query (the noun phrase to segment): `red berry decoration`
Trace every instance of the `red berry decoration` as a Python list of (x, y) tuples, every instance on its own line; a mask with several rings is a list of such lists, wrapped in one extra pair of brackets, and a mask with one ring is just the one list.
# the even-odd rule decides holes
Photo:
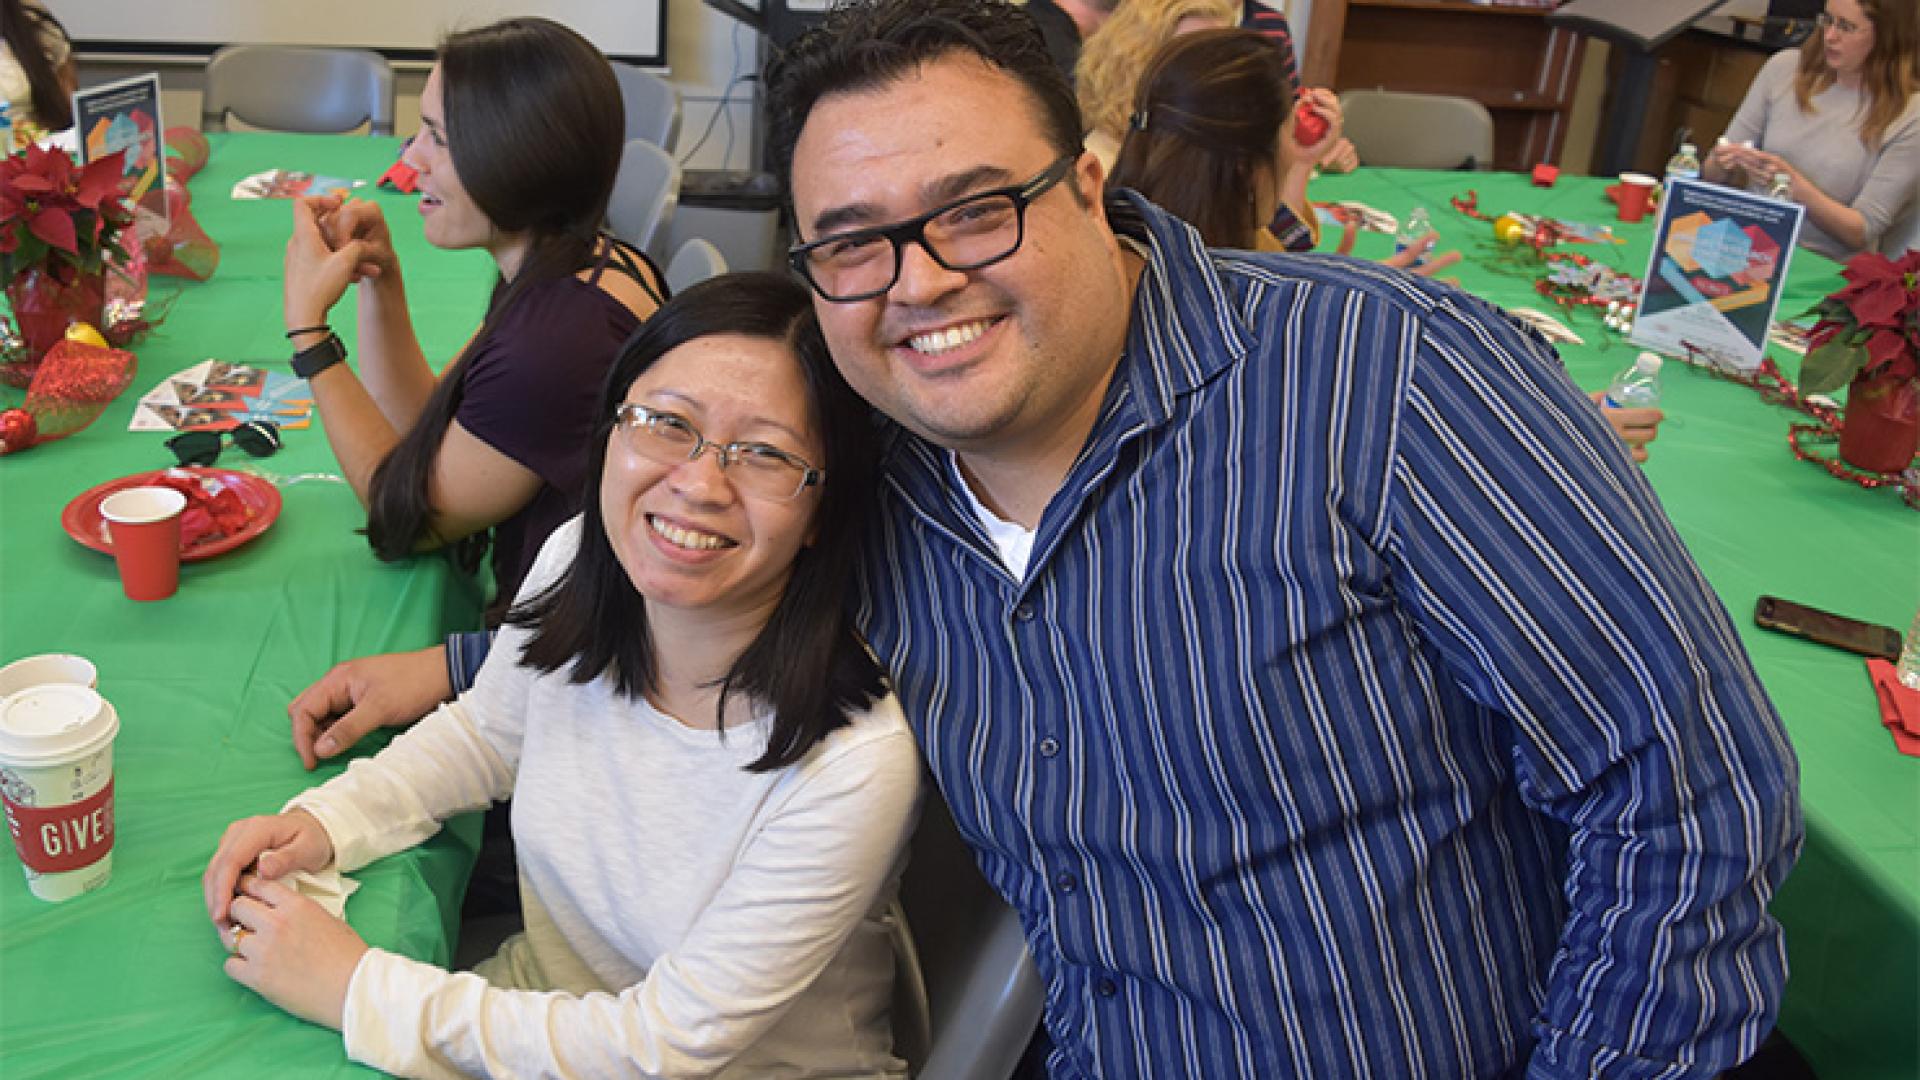
[(1328, 121), (1303, 101), (1296, 106), (1296, 139), (1301, 146), (1310, 147), (1320, 142), (1326, 135), (1330, 126)]
[(0, 413), (0, 454), (22, 451), (32, 446), (38, 433), (38, 427), (35, 417), (23, 408), (12, 408)]

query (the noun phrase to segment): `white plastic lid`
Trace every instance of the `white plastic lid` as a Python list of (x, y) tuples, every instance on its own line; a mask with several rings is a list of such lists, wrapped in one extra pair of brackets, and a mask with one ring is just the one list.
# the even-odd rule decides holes
[(0, 763), (30, 766), (54, 765), (82, 758), (99, 750), (117, 735), (118, 724), (116, 712), (95, 690), (79, 685), (45, 684), (17, 692), (0, 700)]
[(1651, 351), (1642, 351), (1635, 360), (1635, 368), (1645, 374), (1652, 375), (1659, 372), (1663, 364), (1662, 357)]

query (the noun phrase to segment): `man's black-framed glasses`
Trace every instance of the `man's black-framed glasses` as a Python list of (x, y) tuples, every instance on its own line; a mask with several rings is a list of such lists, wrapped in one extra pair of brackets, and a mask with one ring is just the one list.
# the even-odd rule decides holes
[(894, 224), (843, 232), (790, 248), (789, 263), (821, 297), (834, 302), (856, 302), (881, 296), (898, 280), (904, 244), (917, 242), (937, 264), (951, 271), (974, 270), (999, 262), (1017, 251), (1024, 238), (1024, 215), (1028, 206), (1069, 174), (1079, 155), (1075, 153), (1059, 157), (1041, 173), (1024, 183), (975, 193), (950, 202), (914, 218)]
[(795, 454), (761, 442), (734, 442), (721, 445), (710, 441), (684, 416), (634, 403), (621, 404), (614, 416), (629, 448), (641, 456), (662, 464), (673, 465), (697, 459), (703, 452), (712, 449), (722, 470), (740, 492), (764, 499), (786, 501), (797, 497), (807, 488), (822, 483), (826, 474)]
[(184, 433), (168, 440), (165, 445), (175, 456), (180, 465), (211, 466), (216, 462), (225, 446), (234, 445), (255, 458), (269, 457), (284, 445), (277, 424), (263, 419), (245, 422), (226, 432), (202, 431)]

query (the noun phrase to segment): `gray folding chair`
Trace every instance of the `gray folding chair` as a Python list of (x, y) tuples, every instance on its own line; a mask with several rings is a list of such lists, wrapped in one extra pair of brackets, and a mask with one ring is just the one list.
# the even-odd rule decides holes
[(386, 58), (369, 50), (259, 45), (230, 45), (215, 52), (206, 65), (202, 130), (225, 130), (229, 114), (254, 127), (286, 132), (341, 133), (369, 124), (371, 135), (393, 134), (395, 109), (393, 75)]
[(678, 90), (668, 81), (649, 71), (621, 62), (611, 62), (620, 84), (625, 116), (625, 136), (627, 140), (644, 139), (661, 148), (671, 150), (675, 145), (681, 122), (681, 104)]
[(608, 210), (608, 225), (615, 235), (644, 250), (658, 261), (665, 261), (663, 249), (679, 193), (681, 174), (677, 162), (658, 146), (646, 140), (635, 139), (626, 143)]
[(910, 1074), (921, 1080), (1008, 1080), (1041, 1018), (1045, 992), (1027, 950), (1018, 917), (985, 881), (941, 798), (927, 798), (914, 836), (895, 911), (896, 984), (893, 1010), (894, 1052), (908, 1062)]
[(673, 295), (695, 284), (727, 273), (728, 268), (722, 252), (713, 243), (701, 238), (688, 239), (675, 253), (665, 271), (666, 284)]
[(1365, 165), (1425, 169), (1492, 169), (1494, 132), (1493, 119), (1487, 109), (1476, 101), (1462, 97), (1376, 90), (1351, 90), (1340, 94), (1345, 133)]

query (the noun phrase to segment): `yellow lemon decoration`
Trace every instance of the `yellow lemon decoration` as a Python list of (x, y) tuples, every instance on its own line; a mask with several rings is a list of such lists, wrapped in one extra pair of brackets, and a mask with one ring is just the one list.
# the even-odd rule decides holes
[(68, 340), (84, 344), (100, 347), (108, 347), (108, 343), (97, 329), (89, 323), (81, 322), (74, 322), (68, 326), (64, 336)]
[(1508, 243), (1515, 243), (1524, 239), (1527, 231), (1525, 225), (1513, 215), (1509, 214), (1500, 216), (1494, 223), (1493, 230), (1496, 236), (1500, 241)]

